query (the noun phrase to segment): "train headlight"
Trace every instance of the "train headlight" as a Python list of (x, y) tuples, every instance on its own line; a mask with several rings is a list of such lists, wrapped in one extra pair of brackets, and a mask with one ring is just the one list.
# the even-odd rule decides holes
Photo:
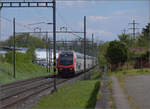
[(73, 70), (71, 67), (69, 70)]

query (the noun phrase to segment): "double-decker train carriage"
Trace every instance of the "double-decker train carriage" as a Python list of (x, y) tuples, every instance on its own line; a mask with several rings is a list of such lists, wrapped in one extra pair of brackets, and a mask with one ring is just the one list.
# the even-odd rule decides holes
[[(57, 61), (58, 74), (61, 76), (67, 76), (72, 75), (72, 76), (83, 71), (84, 69), (84, 55), (80, 53), (72, 51), (62, 51), (61, 53), (60, 51)], [(96, 64), (96, 58), (91, 56), (86, 55), (86, 69), (90, 69), (92, 67)]]

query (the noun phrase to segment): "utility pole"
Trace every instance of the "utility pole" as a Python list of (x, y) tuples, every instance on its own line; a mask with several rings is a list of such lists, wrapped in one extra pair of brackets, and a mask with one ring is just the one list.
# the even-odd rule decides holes
[[(86, 73), (86, 16), (84, 16), (84, 74), (86, 74), (85, 71)], [(85, 80), (86, 78), (85, 77), (86, 75), (84, 77)]]
[(53, 49), (53, 64), (54, 78), (54, 91), (57, 91), (56, 86), (56, 0), (53, 0), (53, 46), (54, 44)]
[(48, 57), (49, 61), (48, 64), (49, 62), (48, 66), (49, 64), (49, 71), (50, 73), (51, 61), (51, 52), (50, 48), (51, 42), (49, 37), (48, 40), (48, 55), (49, 59)]
[(49, 59), (48, 54), (48, 33), (46, 31), (46, 59), (47, 67), (46, 65), (47, 71), (48, 72), (49, 61), (47, 60)]
[(133, 30), (132, 31), (133, 39), (135, 39), (136, 35), (136, 29), (139, 29), (135, 27), (137, 26), (135, 25), (139, 24), (135, 22), (135, 21), (134, 19), (132, 23), (128, 23), (132, 25), (132, 28), (128, 28)]
[(2, 7), (0, 7), (0, 42), (2, 37), (1, 31), (2, 33), (2, 27), (1, 29), (2, 25), (1, 21), (2, 23), (1, 18), (1, 13)]
[(13, 42), (14, 41), (13, 54), (13, 62), (14, 72), (13, 77), (16, 78), (16, 50), (15, 52), (16, 46), (15, 48), (16, 44), (16, 40), (15, 27), (15, 17), (13, 20), (13, 38), (14, 36), (13, 40), (14, 38)]
[[(94, 45), (93, 47), (94, 43), (94, 34), (92, 32), (92, 51), (94, 54)], [(94, 58), (92, 61), (92, 66), (94, 63)], [(94, 56), (94, 55), (93, 54), (93, 56)]]

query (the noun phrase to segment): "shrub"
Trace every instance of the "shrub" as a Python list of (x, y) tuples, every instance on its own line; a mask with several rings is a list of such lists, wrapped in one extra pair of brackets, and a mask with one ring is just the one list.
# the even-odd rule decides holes
[[(16, 62), (29, 63), (31, 62), (31, 55), (26, 53), (21, 53), (17, 52), (16, 55)], [(7, 54), (6, 52), (5, 59), (4, 60), (9, 63), (13, 63), (13, 53), (12, 52), (8, 52)]]

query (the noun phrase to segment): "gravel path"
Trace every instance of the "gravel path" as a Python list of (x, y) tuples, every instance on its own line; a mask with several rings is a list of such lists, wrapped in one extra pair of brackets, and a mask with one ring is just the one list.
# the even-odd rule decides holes
[(139, 109), (150, 109), (150, 75), (138, 75), (140, 76), (135, 76), (127, 77), (125, 80), (125, 86), (128, 92), (128, 95), (132, 98), (136, 105)]
[(102, 94), (102, 95), (101, 99), (97, 99), (97, 100), (96, 104), (95, 109), (111, 109), (109, 102), (110, 94), (110, 92), (107, 85), (108, 77), (109, 76), (105, 73), (102, 77), (102, 79), (101, 83), (104, 83), (102, 84), (104, 85), (101, 84), (101, 86), (99, 90)]
[(121, 88), (117, 78), (115, 76), (111, 76), (112, 82), (112, 92), (114, 100), (114, 101), (116, 108), (117, 109), (131, 109), (130, 105), (129, 104), (127, 96), (125, 95), (123, 89)]

